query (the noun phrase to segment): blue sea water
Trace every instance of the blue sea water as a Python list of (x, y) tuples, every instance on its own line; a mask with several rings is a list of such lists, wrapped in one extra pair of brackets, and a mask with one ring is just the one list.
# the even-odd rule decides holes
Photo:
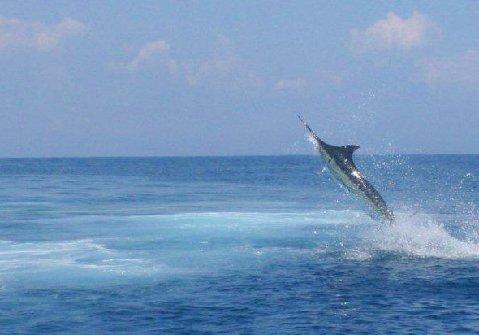
[(369, 333), (392, 334), (479, 333), (479, 155), (359, 156), (356, 163), (396, 212), (396, 225), (382, 225), (370, 219), (361, 203), (346, 192), (329, 174), (316, 156), (179, 158), (2, 159), (0, 164), (0, 333), (5, 334), (177, 334), (365, 334)]

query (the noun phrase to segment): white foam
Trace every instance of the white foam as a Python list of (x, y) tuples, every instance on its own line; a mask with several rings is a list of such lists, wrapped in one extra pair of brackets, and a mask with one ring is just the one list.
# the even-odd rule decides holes
[(409, 214), (399, 214), (394, 224), (390, 225), (384, 225), (369, 230), (367, 239), (373, 248), (385, 251), (396, 252), (418, 257), (432, 257), (450, 259), (471, 258), (475, 258), (479, 257), (479, 244), (472, 241), (465, 241), (454, 236), (441, 224), (431, 216), (423, 214), (417, 214), (413, 216)]
[(143, 276), (162, 271), (160, 263), (151, 264), (148, 260), (123, 252), (111, 250), (96, 241), (88, 239), (52, 242), (35, 242), (21, 243), (9, 241), (0, 241), (0, 281), (3, 286), (7, 283), (20, 282), (32, 285), (37, 283), (46, 284), (50, 283), (55, 285), (59, 284), (66, 285), (72, 284), (79, 285), (98, 284), (99, 281), (105, 280), (109, 281), (120, 277)]
[(369, 251), (358, 248), (353, 248), (345, 251), (343, 256), (345, 259), (361, 261), (367, 261), (373, 258), (373, 254)]

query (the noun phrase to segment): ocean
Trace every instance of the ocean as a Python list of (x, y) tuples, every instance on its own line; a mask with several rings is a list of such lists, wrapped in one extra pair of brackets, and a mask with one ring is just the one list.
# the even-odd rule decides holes
[(159, 158), (102, 158), (0, 159), (0, 334), (268, 334), (477, 334), (479, 330), (479, 155), (356, 155), (356, 163), (394, 211), (397, 218), (395, 225), (381, 224), (371, 219), (363, 205), (333, 179), (318, 156), (278, 156)]

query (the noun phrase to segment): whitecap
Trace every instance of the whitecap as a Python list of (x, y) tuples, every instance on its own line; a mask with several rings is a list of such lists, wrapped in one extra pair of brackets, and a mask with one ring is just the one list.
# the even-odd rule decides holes
[(432, 257), (450, 259), (473, 258), (479, 257), (479, 244), (472, 241), (462, 240), (450, 233), (440, 222), (430, 215), (424, 214), (417, 214), (412, 216), (408, 213), (399, 213), (394, 224), (371, 227), (366, 232), (366, 240), (370, 243), (372, 248), (383, 251), (394, 252), (419, 257)]

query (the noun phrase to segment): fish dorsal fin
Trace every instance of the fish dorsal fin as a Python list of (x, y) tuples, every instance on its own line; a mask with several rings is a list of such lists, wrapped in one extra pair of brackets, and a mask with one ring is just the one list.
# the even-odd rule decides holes
[(360, 146), (356, 145), (348, 145), (346, 146), (342, 146), (341, 149), (343, 152), (344, 156), (348, 159), (352, 161), (352, 155), (354, 152), (356, 150), (360, 148)]

